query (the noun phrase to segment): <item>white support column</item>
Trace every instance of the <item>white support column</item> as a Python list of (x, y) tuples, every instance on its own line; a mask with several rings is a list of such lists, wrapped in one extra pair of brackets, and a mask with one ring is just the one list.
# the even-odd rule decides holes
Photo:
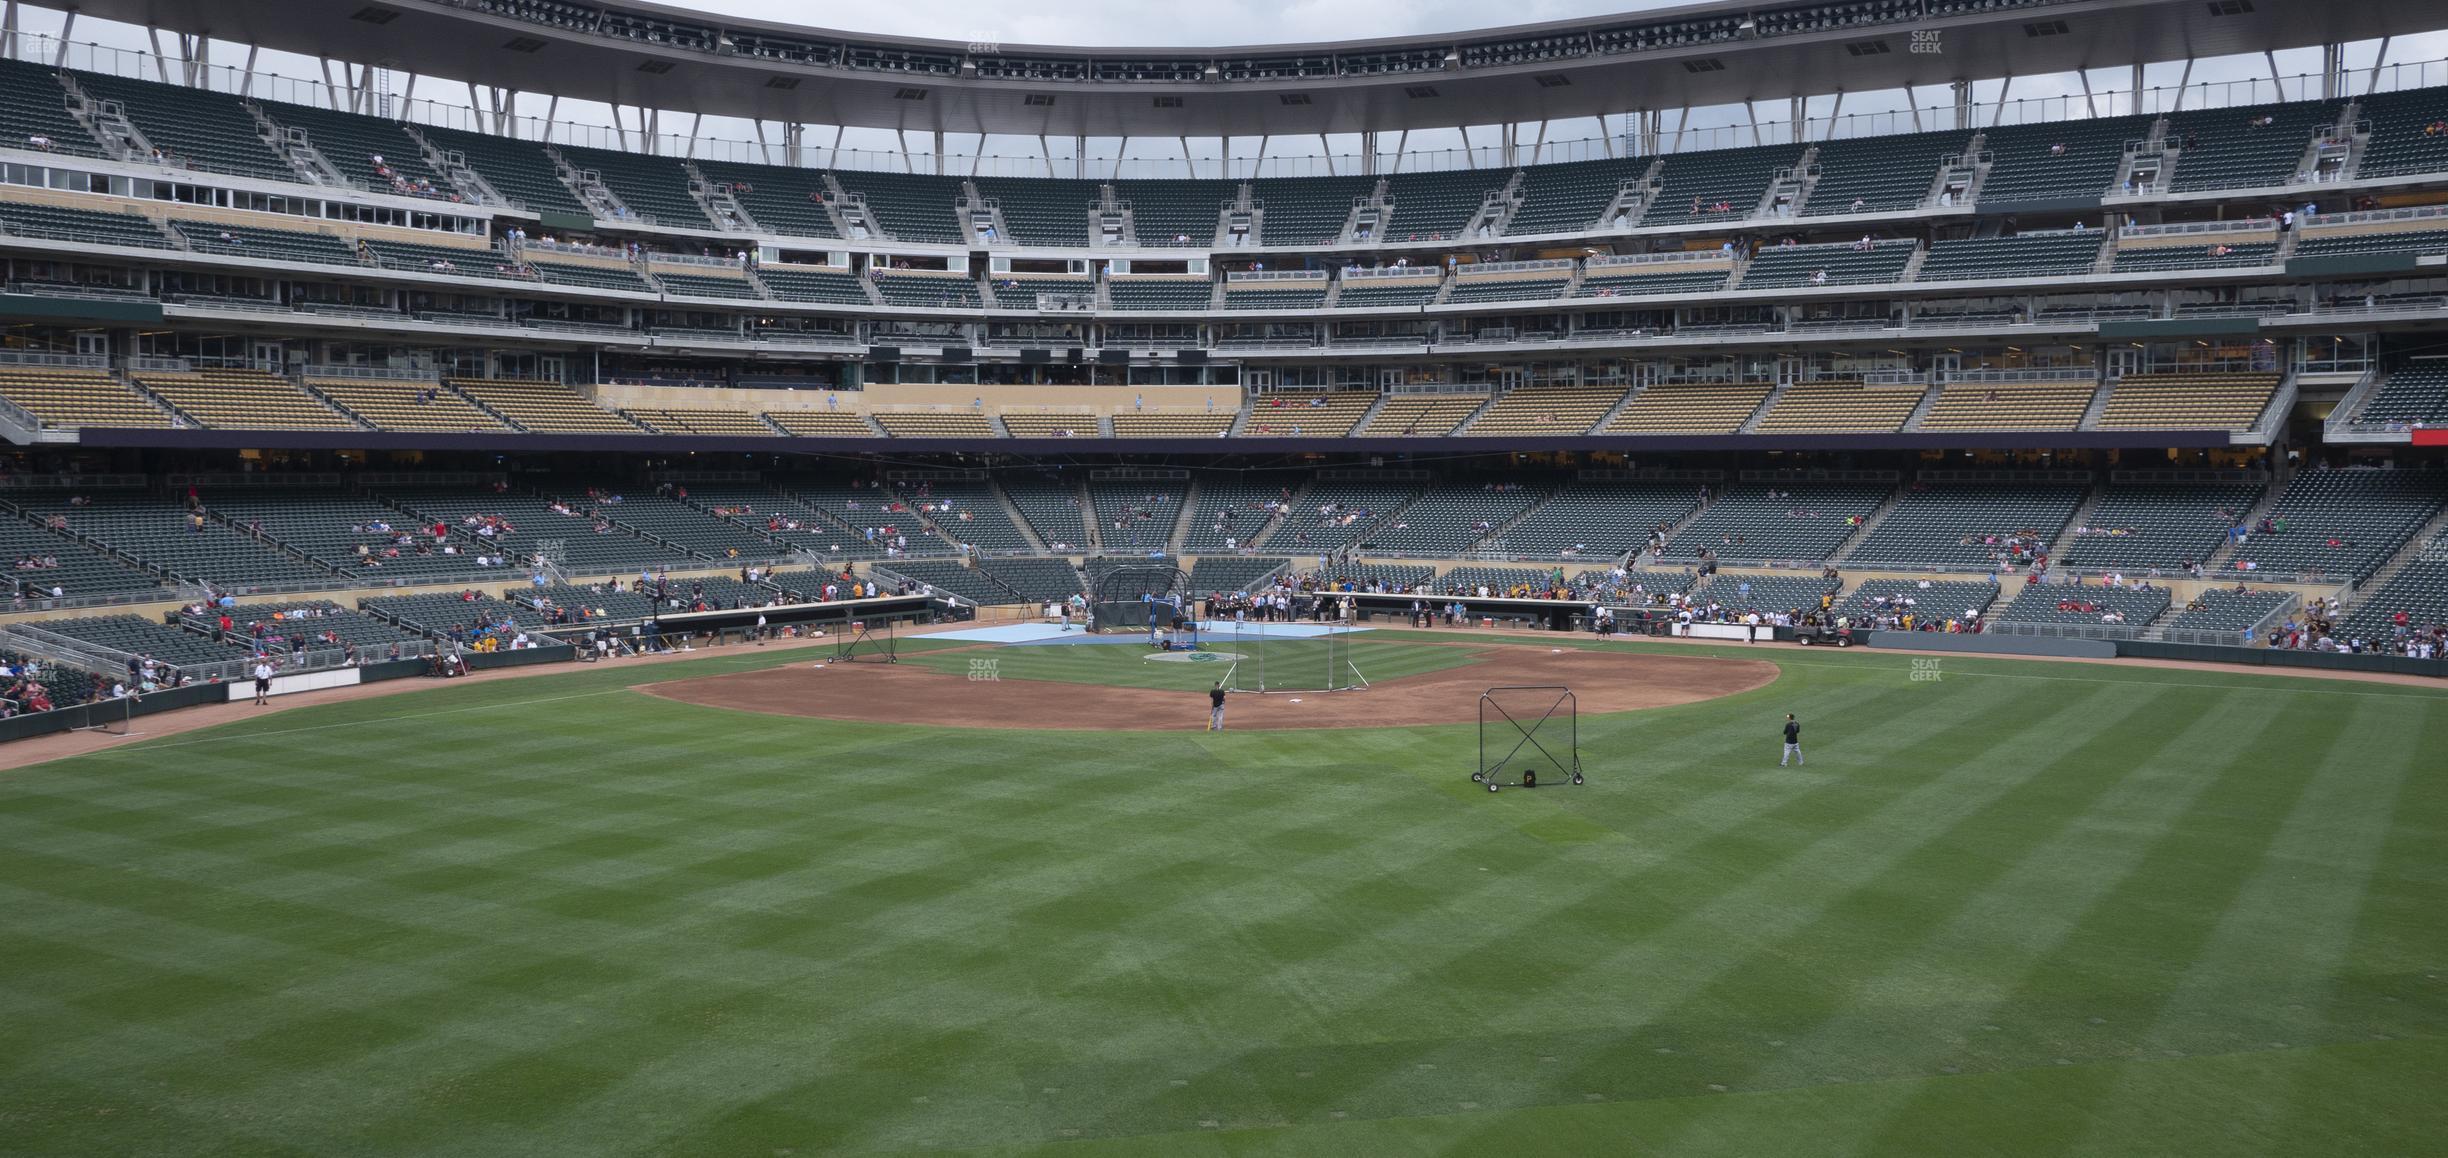
[(640, 111), (645, 147), (644, 151), (649, 155), (658, 155), (661, 148), (659, 122), (659, 109), (650, 110), (641, 106)]
[[(693, 159), (702, 124), (703, 116), (702, 112), (693, 114), (691, 128), (683, 155), (685, 159)], [(760, 120), (758, 124), (758, 137), (762, 140), (762, 125)]]
[(1679, 151), (1681, 142), (1687, 129), (1690, 110), (1690, 106), (1683, 106), (1678, 111), (1678, 118), (1677, 125), (1672, 138), (1672, 150)]
[(840, 148), (844, 136), (845, 126), (837, 124), (828, 154), (827, 168), (837, 167)]
[(350, 105), (343, 103), (340, 87), (334, 81), (331, 70), (331, 60), (327, 57), (318, 57), (318, 63), (328, 102), (335, 109), (350, 109)]
[(2283, 101), (2287, 99), (2283, 84), (2283, 79), (2274, 56), (2274, 50), (2265, 49), (2264, 55), (2276, 95), (2272, 99), (2276, 101)]
[(801, 122), (791, 121), (784, 125), (784, 164), (793, 167), (803, 167), (805, 163), (804, 150), (804, 126)]
[(1259, 142), (1257, 150), (1253, 157), (1252, 177), (1255, 178), (1261, 175), (1271, 134), (1262, 133), (1259, 138)]
[[(1102, 179), (1109, 180), (1118, 179), (1123, 161), (1131, 138), (1126, 134), (1119, 138), (1112, 166)], [(1083, 134), (1079, 139), (1080, 145), (1076, 151), (1080, 158), (1075, 167), (1077, 176), (1085, 180), (1089, 175), (1085, 157), (1086, 151), (1085, 142), (1086, 138)]]
[(1917, 102), (1917, 96), (1909, 85), (1905, 90), (1907, 107), (1910, 114), (1913, 131), (1917, 133), (1924, 131), (1920, 109)]
[(1177, 137), (1185, 167), (1185, 178), (1195, 179), (1197, 175), (1195, 163), (1188, 143), (1186, 133)]
[(63, 68), (67, 66), (68, 51), (72, 38), (77, 12), (73, 9), (69, 9), (63, 15), (61, 32), (53, 63), (53, 68)]
[(1321, 148), (1321, 156), (1325, 164), (1329, 176), (1336, 175), (1331, 152), (1331, 147), (1327, 134), (1320, 132), (1318, 136)]
[(969, 168), (968, 175), (973, 178), (977, 175), (982, 162), (987, 134), (982, 131), (977, 134), (977, 141)]
[(1528, 165), (1536, 165), (1540, 163), (1543, 152), (1544, 141), (1550, 124), (1547, 120), (1543, 119), (1539, 123)]
[(1798, 94), (1789, 98), (1789, 130), (1791, 143), (1799, 145), (1808, 139), (1806, 128), (1808, 114), (1807, 97)]
[(2007, 73), (2001, 79), (2001, 86), (1998, 96), (1997, 105), (1990, 120), (1990, 127), (1995, 127), (2002, 118), (2014, 77), (2012, 73)]
[(19, 0), (5, 0), (5, 4), (0, 4), (0, 59), (14, 60), (18, 58), (17, 34), (19, 27)]
[(933, 162), (931, 169), (937, 175), (947, 175), (945, 152), (945, 133), (940, 127), (932, 131)]
[(2363, 95), (2367, 97), (2376, 92), (2393, 38), (2385, 36), (2379, 41), (2377, 52), (2373, 61), (2371, 75)]
[(615, 103), (610, 106), (616, 132), (617, 147), (623, 152), (632, 151), (626, 125), (625, 110), (626, 106)]
[[(1832, 140), (1841, 115), (1845, 92), (1841, 87), (1835, 91), (1826, 128), (1820, 139), (1824, 140)], [(1907, 91), (1908, 103), (1910, 95)]]
[(904, 165), (905, 172), (913, 174), (917, 172), (908, 150), (906, 130), (896, 127), (895, 132), (899, 148), (899, 153)]
[(1972, 102), (1971, 83), (1968, 79), (1958, 78), (1950, 83), (1955, 120), (1953, 128), (1960, 130), (1972, 127)]
[(1398, 139), (1391, 171), (1398, 174), (1407, 156), (1407, 143), (1408, 129), (1404, 128), (1398, 132)]
[(1472, 161), (1474, 154), (1474, 147), (1471, 141), (1468, 125), (1458, 126), (1459, 131), (1464, 143), (1465, 149), (1466, 161)]
[(547, 110), (544, 119), (544, 126), (540, 136), (543, 143), (550, 145), (557, 130), (557, 117), (559, 97), (556, 93), (548, 96)]
[(2322, 46), (2323, 73), (2321, 91), (2321, 98), (2326, 101), (2340, 100), (2344, 90), (2344, 67), (2343, 45), (2339, 43), (2329, 43)]
[(1594, 117), (1600, 131), (1598, 135), (1602, 145), (1602, 149), (1606, 158), (1615, 159), (1617, 155), (1614, 133), (1608, 128), (1606, 117), (1602, 114)]
[(1501, 143), (1499, 161), (1501, 166), (1509, 169), (1518, 165), (1518, 137), (1519, 125), (1508, 120), (1501, 125)]
[(414, 96), (419, 74), (412, 72), (408, 75), (400, 99), (389, 113), (392, 119), (404, 121), (409, 120), (409, 111), (415, 100)]
[(167, 57), (162, 48), (158, 28), (147, 26), (146, 33), (151, 47), (158, 80), (165, 84), (173, 83), (170, 78), (167, 63)]
[(2127, 110), (2127, 114), (2140, 115), (2144, 110), (2143, 106), (2146, 68), (2145, 63), (2137, 61), (2131, 67), (2130, 90), (2131, 94), (2131, 107)]
[(751, 121), (753, 131), (757, 141), (760, 157), (763, 163), (770, 165), (774, 163), (771, 147), (767, 139), (764, 121), (760, 118), (756, 118)]
[(2092, 118), (2098, 118), (2099, 114), (2089, 77), (2087, 68), (2077, 68), (2076, 72), (2081, 85), (2086, 104), (2087, 115)]
[(2175, 112), (2182, 111), (2189, 87), (2189, 82), (2194, 62), (2189, 56), (2184, 62), (2177, 89), (2177, 94), (2170, 111)]
[(1754, 147), (1758, 147), (1764, 144), (1756, 112), (1756, 107), (1751, 100), (1745, 99), (1742, 103), (1750, 130), (1750, 134)]
[(1377, 175), (1378, 169), (1377, 130), (1369, 129), (1360, 133), (1361, 149), (1361, 172), (1365, 175)]

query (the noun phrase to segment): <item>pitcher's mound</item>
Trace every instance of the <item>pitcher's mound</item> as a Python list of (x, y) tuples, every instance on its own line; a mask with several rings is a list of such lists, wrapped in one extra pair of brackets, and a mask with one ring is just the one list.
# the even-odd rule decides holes
[[(638, 690), (670, 700), (711, 707), (850, 721), (1005, 729), (1124, 730), (1204, 730), (1209, 698), (1200, 690), (1173, 691), (1062, 682), (1011, 680), (976, 681), (914, 664), (833, 666), (826, 669), (780, 668), (647, 685)], [(1479, 648), (1468, 665), (1378, 682), (1363, 690), (1290, 694), (1234, 694), (1227, 705), (1229, 729), (1353, 728), (1466, 722), (1476, 719), (1478, 697), (1491, 686), (1564, 685), (1572, 689), (1582, 712), (1614, 712), (1680, 705), (1748, 691), (1774, 681), (1779, 669), (1761, 661), (1569, 649), (1558, 652), (1511, 646)]]

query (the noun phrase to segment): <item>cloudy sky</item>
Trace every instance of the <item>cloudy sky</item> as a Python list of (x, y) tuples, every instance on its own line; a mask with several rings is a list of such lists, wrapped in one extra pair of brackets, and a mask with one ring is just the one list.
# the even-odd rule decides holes
[[(1496, 8), (1457, 0), (1165, 0), (1064, 0), (1055, 4), (1015, 5), (1003, 0), (905, 0), (883, 5), (816, 5), (803, 0), (701, 0), (683, 6), (711, 14), (752, 17), (863, 32), (1020, 44), (1180, 47), (1328, 41), (1443, 32), (1674, 7), (1663, 0), (1516, 0)], [(2081, 115), (2081, 80), (2070, 75), (2016, 78), (2009, 120)], [(2197, 63), (2192, 82), (2261, 83), (2260, 93), (2238, 89), (2228, 99), (2189, 98), (2188, 106), (2266, 99), (2269, 68), (2259, 57)], [(1738, 107), (1693, 111), (1691, 148), (1748, 144), (1744, 112)], [(1848, 95), (1844, 110), (1867, 117), (1842, 131), (1902, 131), (1903, 93)], [(751, 125), (707, 118), (700, 155), (741, 156), (755, 135)], [(1035, 139), (963, 138), (949, 142), (948, 152), (1006, 158), (1038, 155)], [(889, 132), (851, 130), (844, 146), (872, 152), (839, 158), (846, 165), (885, 164), (896, 143)], [(2389, 52), (2391, 63), (2448, 59), (2448, 33), (2397, 40)], [(77, 24), (77, 39), (134, 51), (145, 43), (139, 30), (88, 20)], [(303, 80), (319, 75), (314, 62), (267, 52), (262, 69)], [(609, 125), (611, 110), (563, 101), (560, 118), (588, 126)], [(2279, 54), (2279, 71), (2290, 76), (2318, 70), (2316, 49)], [(1458, 133), (1413, 133), (1412, 151), (1453, 150), (1462, 143)], [(1133, 141), (1125, 156), (1178, 161), (1178, 144)], [(27, 7), (20, 22), (29, 33), (57, 31), (58, 13)], [(1557, 127), (1550, 140), (1589, 138), (1597, 126), (1587, 120)], [(2147, 84), (2172, 87), (2182, 67), (2174, 63), (2149, 71)], [(2129, 84), (2125, 69), (2096, 73), (2093, 84), (2104, 90)], [(2349, 48), (2349, 67), (2368, 67), (2378, 46), (2366, 43)], [(1315, 142), (1278, 143), (1273, 154), (1285, 158), (1316, 151)], [(304, 85), (289, 85), (273, 93), (279, 99), (316, 99)], [(544, 113), (544, 96), (526, 93), (520, 110), (532, 116)], [(1420, 161), (1426, 168), (1464, 164), (1457, 152)], [(1924, 90), (1916, 100), (1926, 109), (1944, 104), (1944, 93)], [(1090, 156), (1111, 156), (1120, 142), (1091, 141)], [(1761, 120), (1782, 120), (1782, 105), (1759, 110)], [(1976, 85), (1976, 100), (1993, 98), (1997, 84)], [(2434, 67), (2427, 83), (2448, 83), (2448, 71)], [(1192, 142), (1198, 156), (1212, 156), (1210, 142)], [(1234, 155), (1245, 158), (1255, 145), (1238, 142)], [(1067, 143), (1056, 143), (1056, 163), (1066, 161)], [(216, 51), (215, 60), (236, 60), (242, 53)], [(1335, 151), (1354, 149), (1357, 143), (1336, 140)], [(1483, 144), (1494, 136), (1492, 128), (1473, 137)], [(1569, 147), (1596, 151), (1595, 141)], [(420, 95), (455, 86), (426, 86)], [(605, 145), (620, 144), (601, 129)]]

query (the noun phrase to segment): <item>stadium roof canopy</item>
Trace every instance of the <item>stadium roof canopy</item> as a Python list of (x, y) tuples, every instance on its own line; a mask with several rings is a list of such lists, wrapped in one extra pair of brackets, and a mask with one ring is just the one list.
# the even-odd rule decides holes
[(1201, 137), (1373, 132), (1543, 121), (2050, 74), (2340, 44), (2437, 29), (2438, 7), (2409, 0), (1851, 0), (1775, 5), (1716, 3), (1447, 35), (1197, 49), (1136, 49), (969, 43), (849, 33), (704, 14), (654, 3), (581, 0), (74, 0), (58, 5), (100, 19), (474, 84), (634, 107), (785, 122), (917, 131), (1059, 136)]

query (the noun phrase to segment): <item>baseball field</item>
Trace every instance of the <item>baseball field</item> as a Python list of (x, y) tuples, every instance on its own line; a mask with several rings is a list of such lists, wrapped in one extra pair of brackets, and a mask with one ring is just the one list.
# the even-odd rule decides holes
[[(821, 649), (752, 648), (312, 706), (0, 773), (0, 1155), (788, 1155), (897, 1153), (1143, 1155), (2422, 1155), (2448, 1151), (2448, 692), (2395, 684), (2131, 666), (1387, 632), (1349, 645), (1368, 690), (1231, 699), (1226, 732), (1204, 731), (1214, 664), (1152, 662), (1134, 646), (984, 648), (906, 639), (896, 666), (827, 665)], [(1576, 688), (1583, 785), (1488, 793), (1472, 782), (1477, 687), (1551, 677)], [(1806, 766), (1777, 766), (1785, 713), (1801, 720)]]

